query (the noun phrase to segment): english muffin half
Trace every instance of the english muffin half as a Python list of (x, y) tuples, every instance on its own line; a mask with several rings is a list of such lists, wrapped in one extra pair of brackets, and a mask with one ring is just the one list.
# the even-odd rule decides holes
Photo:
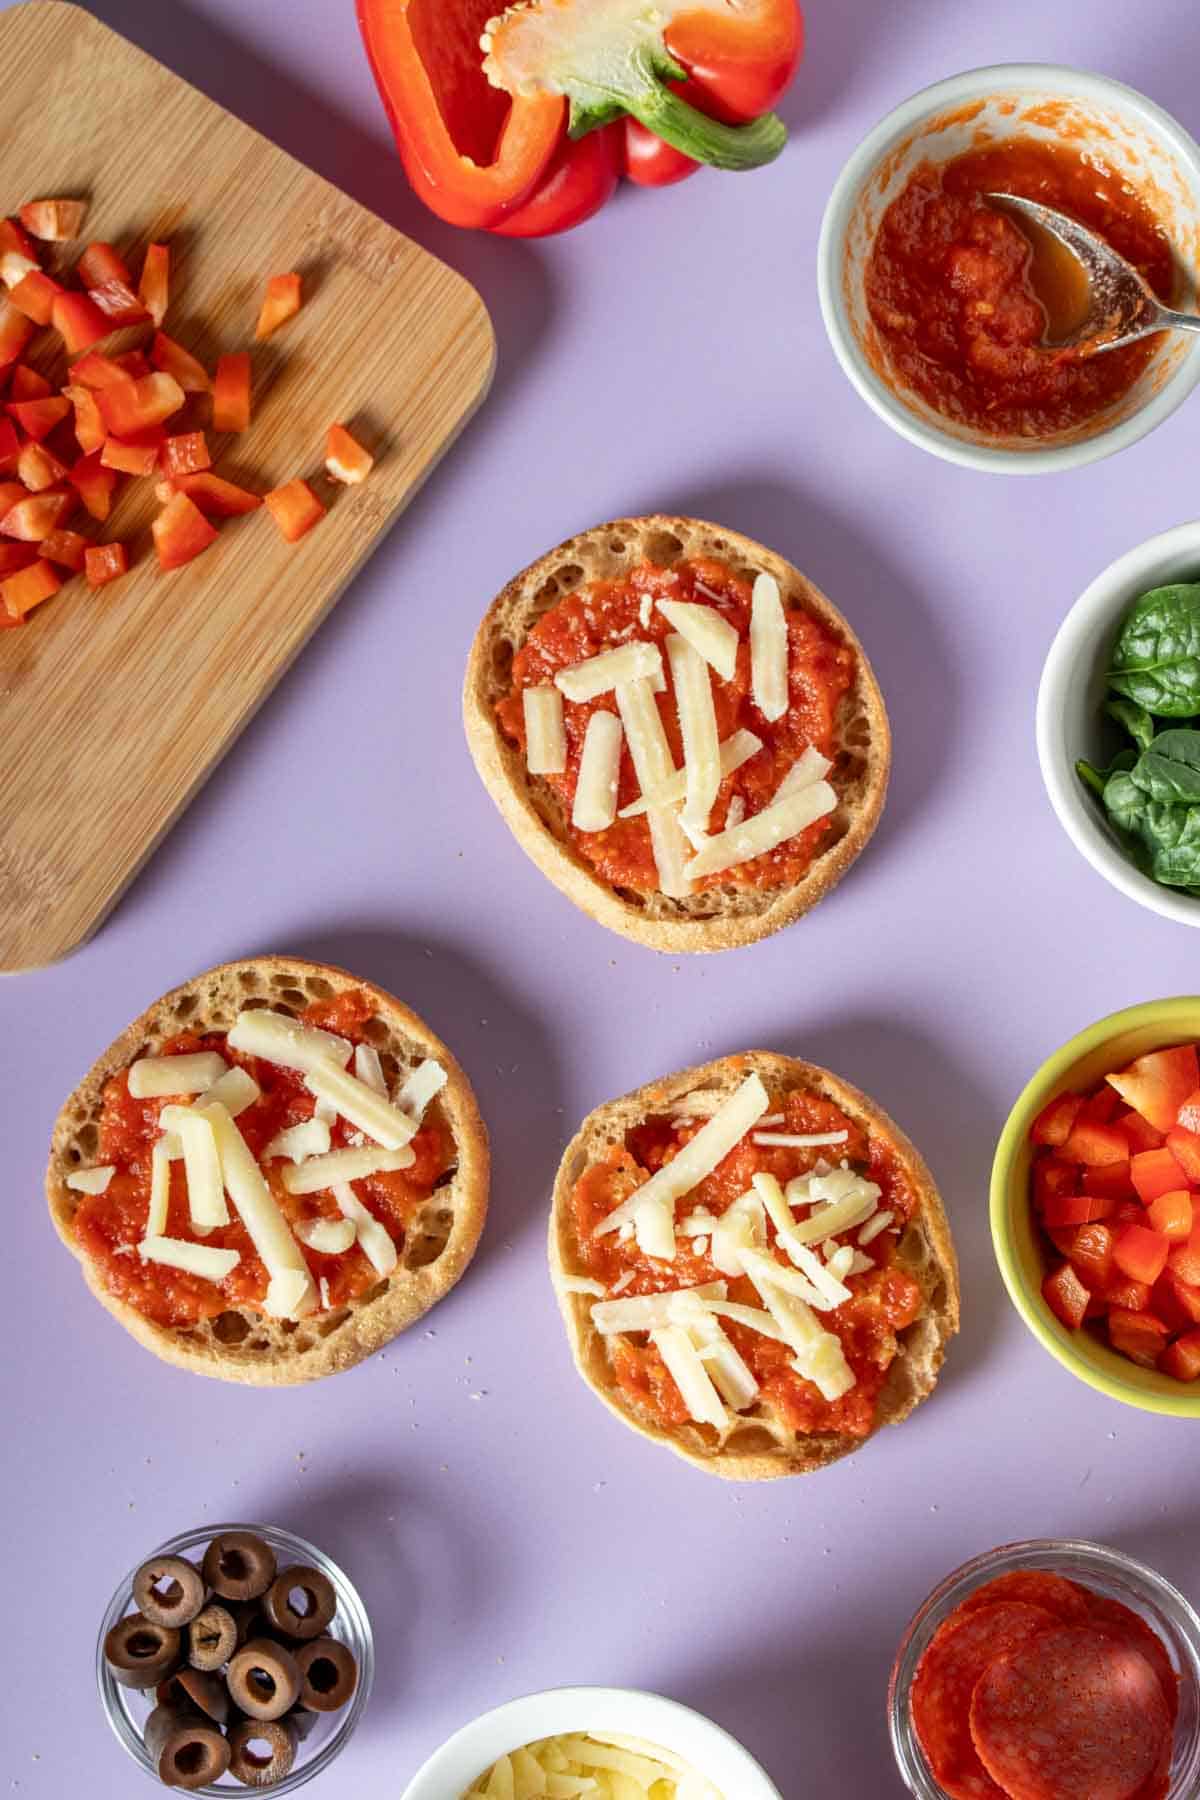
[(464, 718), (472, 754), (484, 782), (519, 843), (562, 892), (600, 923), (660, 952), (714, 951), (752, 943), (793, 922), (827, 894), (865, 848), (882, 813), (890, 773), (891, 737), (882, 694), (859, 640), (831, 601), (784, 558), (736, 532), (689, 518), (656, 515), (607, 523), (572, 538), (514, 578), (490, 606), (474, 642), (465, 681)]
[(959, 1273), (946, 1215), (930, 1172), (912, 1143), (882, 1110), (852, 1085), (814, 1065), (760, 1050), (687, 1070), (596, 1109), (563, 1156), (554, 1192), (549, 1248), (552, 1277), (577, 1367), (592, 1390), (625, 1423), (709, 1473), (734, 1480), (761, 1480), (816, 1471), (858, 1449), (884, 1425), (900, 1423), (932, 1390), (959, 1319)]
[(256, 1385), (296, 1384), (348, 1369), (411, 1326), (457, 1283), (475, 1251), (487, 1213), (489, 1145), (469, 1081), (448, 1049), (414, 1012), (379, 987), (330, 966), (281, 956), (264, 956), (225, 965), (188, 981), (151, 1006), (99, 1057), (62, 1108), (54, 1129), (45, 1186), (52, 1220), (96, 1298), (138, 1341), (164, 1360), (206, 1376)]

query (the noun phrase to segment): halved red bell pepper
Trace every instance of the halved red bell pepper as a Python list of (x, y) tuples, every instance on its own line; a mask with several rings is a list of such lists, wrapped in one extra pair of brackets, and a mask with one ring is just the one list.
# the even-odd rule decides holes
[(86, 455), (72, 467), (68, 480), (77, 491), (88, 513), (94, 518), (102, 522), (108, 518), (119, 479), (117, 472), (103, 465), (101, 451), (97, 450)]
[(113, 322), (105, 316), (87, 293), (63, 292), (55, 297), (52, 308), (52, 325), (63, 338), (68, 354), (76, 356), (88, 350), (114, 330)]
[(31, 440), (22, 446), (18, 461), (18, 474), (21, 481), (30, 492), (37, 493), (61, 484), (67, 480), (68, 471), (61, 461), (41, 443)]
[(202, 364), (188, 350), (159, 330), (155, 337), (151, 352), (151, 361), (154, 368), (172, 377), (185, 394), (210, 392), (213, 383)]
[(576, 141), (564, 137), (543, 178), (529, 199), (492, 229), (496, 234), (509, 237), (531, 239), (564, 232), (587, 220), (605, 204), (618, 187), (622, 171), (621, 124), (617, 122)]
[(55, 595), (62, 586), (62, 579), (50, 563), (39, 559), (23, 570), (0, 582), (0, 598), (10, 617), (22, 622), (33, 609)]
[(64, 291), (60, 284), (38, 268), (30, 272), (10, 291), (10, 303), (37, 325), (43, 328), (51, 324), (54, 301)]
[(79, 533), (60, 529), (50, 534), (41, 544), (41, 554), (45, 560), (76, 573), (82, 572), (85, 565), (85, 556), (88, 546), (87, 540)]
[(326, 508), (308, 484), (303, 479), (297, 479), (264, 496), (264, 502), (280, 532), (289, 543), (296, 543), (315, 527), (326, 515)]
[(28, 436), (38, 441), (47, 437), (71, 412), (71, 402), (60, 395), (8, 404), (6, 409)]
[(127, 572), (128, 566), (128, 552), (125, 544), (120, 541), (107, 544), (87, 547), (85, 554), (86, 577), (89, 587), (96, 589), (108, 584)]
[(249, 352), (235, 352), (220, 356), (217, 366), (213, 390), (212, 426), (216, 432), (241, 433), (250, 428), (252, 407), (252, 364)]
[(160, 566), (165, 571), (174, 570), (192, 561), (216, 541), (218, 533), (187, 495), (177, 492), (154, 522), (152, 529)]
[(167, 476), (173, 479), (210, 469), (212, 461), (205, 434), (201, 431), (166, 437), (161, 454), (162, 466)]
[(1108, 1075), (1107, 1081), (1125, 1101), (1154, 1127), (1165, 1133), (1176, 1124), (1180, 1109), (1200, 1083), (1196, 1047), (1188, 1044), (1149, 1053), (1137, 1059), (1127, 1069)]
[(121, 381), (97, 390), (97, 401), (106, 425), (112, 435), (125, 440), (133, 440), (163, 424), (182, 408), (186, 397), (178, 381), (168, 373), (158, 372), (138, 380), (124, 376)]
[(39, 543), (64, 526), (77, 504), (75, 495), (65, 489), (49, 489), (42, 493), (30, 495), (16, 503), (0, 520), (0, 534), (30, 543)]

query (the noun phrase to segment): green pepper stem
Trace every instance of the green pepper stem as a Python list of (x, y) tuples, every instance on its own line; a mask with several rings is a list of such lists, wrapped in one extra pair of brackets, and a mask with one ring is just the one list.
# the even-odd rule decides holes
[(685, 78), (685, 72), (669, 58), (640, 46), (633, 50), (616, 80), (608, 70), (606, 80), (591, 82), (577, 78), (566, 87), (572, 101), (570, 135), (577, 139), (625, 111), (664, 141), (696, 161), (722, 170), (745, 171), (774, 161), (784, 149), (789, 133), (777, 115), (770, 113), (743, 125), (733, 126), (706, 115), (679, 96), (666, 82)]

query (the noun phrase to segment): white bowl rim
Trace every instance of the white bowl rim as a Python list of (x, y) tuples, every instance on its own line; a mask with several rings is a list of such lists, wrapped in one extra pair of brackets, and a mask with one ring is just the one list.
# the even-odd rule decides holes
[(1193, 172), (1200, 194), (1200, 145), (1171, 114), (1137, 89), (1104, 75), (1066, 65), (1047, 63), (1001, 63), (964, 71), (925, 88), (892, 110), (859, 144), (837, 178), (824, 213), (818, 248), (818, 294), (827, 336), (844, 373), (877, 416), (912, 443), (952, 463), (993, 473), (1035, 475), (1083, 467), (1131, 446), (1171, 416), (1200, 382), (1200, 342), (1187, 353), (1175, 373), (1134, 415), (1081, 442), (1024, 452), (973, 444), (937, 430), (910, 411), (866, 365), (846, 316), (842, 295), (842, 257), (846, 231), (858, 193), (888, 150), (928, 116), (978, 96), (980, 89), (1056, 88), (1081, 99), (1120, 101), (1138, 111)]
[(1077, 850), (1109, 884), (1148, 910), (1194, 928), (1200, 928), (1200, 901), (1176, 894), (1144, 875), (1109, 843), (1089, 809), (1069, 754), (1064, 758), (1057, 736), (1061, 695), (1070, 671), (1087, 652), (1100, 619), (1123, 594), (1128, 607), (1144, 589), (1144, 569), (1153, 563), (1179, 555), (1194, 554), (1200, 574), (1200, 519), (1169, 529), (1132, 548), (1103, 570), (1071, 607), (1056, 634), (1045, 661), (1039, 685), (1036, 714), (1037, 753), (1044, 786), (1056, 816)]
[(546, 1690), (513, 1700), (477, 1717), (454, 1734), (420, 1769), (404, 1791), (402, 1800), (456, 1800), (497, 1758), (520, 1746), (569, 1731), (614, 1731), (644, 1738), (691, 1760), (702, 1774), (724, 1790), (728, 1800), (783, 1800), (777, 1788), (748, 1751), (717, 1723), (681, 1703), (647, 1691), (597, 1686), (576, 1686)]

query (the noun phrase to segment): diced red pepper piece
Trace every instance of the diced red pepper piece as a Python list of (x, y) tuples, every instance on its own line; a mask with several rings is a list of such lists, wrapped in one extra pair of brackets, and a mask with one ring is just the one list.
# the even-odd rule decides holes
[(54, 301), (64, 291), (60, 284), (40, 269), (33, 269), (10, 291), (10, 303), (37, 326), (46, 327), (51, 324)]
[(178, 490), (188, 495), (206, 516), (219, 518), (241, 516), (260, 508), (264, 502), (260, 496), (209, 472), (182, 476), (175, 485)]
[(89, 244), (77, 263), (77, 272), (84, 287), (92, 291), (108, 282), (120, 282), (128, 287), (132, 285), (132, 274), (117, 250), (111, 243), (97, 241)]
[[(364, 482), (374, 467), (374, 457), (341, 423), (330, 427), (327, 441), (326, 470), (332, 478), (347, 485), (356, 485)], [(1035, 1135), (1034, 1142), (1056, 1143), (1064, 1140), (1048, 1138), (1039, 1138)], [(1075, 1096), (1062, 1096), (1065, 1100), (1075, 1099)], [(1040, 1120), (1035, 1122), (1034, 1131), (1036, 1133)]]
[(46, 438), (71, 412), (71, 402), (60, 396), (12, 403), (6, 409), (28, 436), (39, 442)]
[(1079, 1227), (1074, 1226), (1053, 1228), (1044, 1226), (1045, 1234), (1058, 1252), (1061, 1257), (1070, 1260)]
[(15, 426), (11, 420), (6, 417), (0, 419), (0, 476), (11, 474), (17, 468), (21, 445)]
[(298, 478), (265, 496), (265, 503), (284, 538), (290, 543), (298, 542), (326, 516), (326, 509), (306, 481)]
[(1139, 1224), (1132, 1224), (1121, 1231), (1114, 1241), (1113, 1255), (1116, 1266), (1129, 1279), (1153, 1286), (1166, 1267), (1171, 1244), (1162, 1233)]
[(38, 558), (39, 546), (7, 541), (0, 543), (0, 581), (32, 565)]
[(11, 292), (29, 274), (40, 269), (37, 248), (28, 234), (14, 219), (0, 219), (0, 280)]
[(53, 397), (55, 391), (51, 383), (36, 370), (23, 363), (19, 363), (12, 368), (9, 395), (9, 403), (22, 403), (44, 398)]
[(123, 381), (131, 377), (131, 373), (118, 360), (92, 351), (71, 367), (70, 374), (72, 383), (95, 391), (119, 385)]
[(1113, 1268), (1113, 1233), (1106, 1224), (1094, 1223), (1082, 1226), (1077, 1232), (1068, 1257), (1085, 1286), (1093, 1293), (1103, 1289), (1112, 1278)]
[(1076, 1330), (1082, 1325), (1091, 1297), (1069, 1262), (1064, 1262), (1060, 1267), (1045, 1278), (1042, 1287), (1043, 1298), (1060, 1322), (1070, 1330)]
[(1165, 1142), (1167, 1147), (1178, 1163), (1191, 1183), (1200, 1186), (1200, 1134), (1185, 1126), (1177, 1126), (1167, 1133)]
[(0, 521), (0, 534), (26, 542), (40, 543), (63, 526), (74, 510), (76, 503), (74, 495), (62, 489), (50, 489), (43, 493), (30, 495), (15, 504)]
[(117, 472), (102, 464), (102, 451), (98, 450), (84, 456), (70, 471), (69, 480), (78, 492), (89, 514), (101, 522), (108, 518), (118, 481)]
[(89, 290), (91, 300), (108, 321), (110, 330), (141, 324), (149, 320), (150, 316), (137, 296), (127, 284), (119, 281), (109, 281)]
[(18, 361), (34, 335), (36, 328), (32, 320), (19, 311), (6, 296), (0, 303), (0, 367), (6, 367)]
[(52, 324), (62, 337), (68, 353), (73, 356), (81, 354), (109, 335), (114, 328), (113, 323), (100, 310), (89, 295), (79, 293), (65, 292), (55, 297), (52, 310)]
[(1077, 1167), (1063, 1161), (1054, 1154), (1040, 1156), (1035, 1159), (1032, 1172), (1034, 1204), (1041, 1214), (1052, 1199), (1074, 1193), (1078, 1190), (1079, 1180)]
[(176, 493), (153, 524), (153, 533), (161, 568), (165, 571), (179, 568), (201, 554), (216, 540), (218, 533), (186, 494)]
[(86, 578), (89, 586), (94, 589), (104, 586), (126, 573), (128, 568), (128, 555), (126, 545), (120, 541), (107, 544), (88, 547), (85, 554)]
[(1154, 1314), (1143, 1311), (1136, 1312), (1119, 1309), (1110, 1311), (1107, 1321), (1109, 1341), (1113, 1348), (1143, 1367), (1153, 1368), (1166, 1345), (1168, 1334), (1165, 1326)]
[(252, 367), (250, 354), (246, 351), (222, 355), (218, 361), (214, 386), (212, 423), (215, 432), (244, 433), (250, 427), (252, 404)]
[(1149, 1308), (1152, 1290), (1149, 1284), (1128, 1278), (1117, 1277), (1104, 1288), (1098, 1296), (1110, 1310), (1141, 1312)]
[(189, 352), (160, 330), (155, 337), (151, 352), (151, 362), (155, 368), (171, 376), (185, 393), (208, 393), (212, 387), (212, 381), (201, 363)]
[(1036, 1144), (1060, 1147), (1065, 1144), (1083, 1104), (1082, 1096), (1071, 1093), (1063, 1093), (1051, 1100), (1034, 1121), (1030, 1131), (1031, 1141)]
[(1107, 1081), (1127, 1103), (1157, 1129), (1166, 1132), (1176, 1123), (1179, 1109), (1200, 1084), (1200, 1067), (1195, 1046), (1190, 1044), (1152, 1052), (1137, 1059), (1125, 1070), (1107, 1075)]
[(136, 380), (144, 379), (154, 372), (150, 363), (142, 350), (134, 349), (116, 355), (112, 360), (118, 368)]
[(1185, 1189), (1179, 1189), (1157, 1196), (1147, 1209), (1147, 1222), (1154, 1232), (1160, 1233), (1172, 1243), (1185, 1242), (1190, 1237), (1194, 1223), (1194, 1209), (1192, 1195)]
[(1150, 1307), (1164, 1322), (1172, 1332), (1185, 1331), (1200, 1323), (1200, 1290), (1185, 1283), (1168, 1267), (1154, 1288)]
[(1148, 1205), (1161, 1194), (1186, 1186), (1187, 1182), (1183, 1171), (1170, 1150), (1165, 1147), (1160, 1149), (1137, 1154), (1130, 1159), (1131, 1180), (1143, 1204)]
[(32, 236), (43, 241), (58, 242), (73, 240), (79, 237), (88, 210), (86, 202), (63, 198), (33, 201), (21, 207), (19, 216), (21, 223)]
[(261, 341), (270, 336), (299, 312), (302, 305), (302, 278), (297, 272), (271, 277), (268, 283), (256, 330), (256, 340)]
[(23, 483), (19, 480), (0, 480), (0, 518), (3, 518), (8, 511), (20, 501), (27, 497), (27, 491)]
[(1087, 1194), (1110, 1199), (1117, 1203), (1135, 1198), (1135, 1192), (1130, 1174), (1130, 1163), (1126, 1163), (1087, 1168), (1083, 1172), (1083, 1191)]
[(82, 572), (85, 562), (85, 554), (88, 547), (87, 540), (78, 533), (68, 530), (60, 530), (50, 534), (41, 545), (42, 556), (50, 562), (69, 569), (75, 573)]
[(92, 390), (80, 385), (63, 388), (64, 397), (70, 402), (75, 414), (74, 431), (81, 450), (86, 454), (102, 449), (108, 434), (95, 395)]
[(1176, 1124), (1194, 1134), (1200, 1134), (1200, 1086), (1185, 1098), (1178, 1111)]
[(65, 482), (69, 473), (66, 466), (41, 443), (31, 440), (22, 446), (18, 462), (19, 479), (30, 492), (39, 493)]
[(1125, 1162), (1129, 1159), (1129, 1144), (1127, 1139), (1115, 1126), (1081, 1116), (1076, 1122), (1061, 1152), (1065, 1158), (1092, 1166), (1100, 1166)]
[(1082, 1118), (1099, 1123), (1110, 1123), (1115, 1116), (1120, 1106), (1119, 1098), (1108, 1086), (1102, 1085), (1085, 1101), (1082, 1111)]
[(161, 372), (136, 380), (124, 375), (121, 382), (98, 389), (97, 399), (105, 424), (112, 435), (125, 440), (133, 440), (163, 424), (184, 406), (185, 396), (177, 381), (169, 374)]
[(1200, 1330), (1194, 1330), (1178, 1338), (1160, 1356), (1158, 1366), (1163, 1372), (1181, 1381), (1193, 1382), (1200, 1378)]
[(1046, 1203), (1043, 1215), (1047, 1228), (1053, 1229), (1085, 1225), (1100, 1221), (1110, 1216), (1115, 1209), (1115, 1202), (1111, 1199), (1087, 1195), (1065, 1194), (1051, 1197)]
[(1129, 1142), (1131, 1152), (1141, 1152), (1161, 1148), (1165, 1141), (1165, 1134), (1151, 1125), (1137, 1112), (1128, 1111), (1114, 1121), (1115, 1128), (1123, 1133)]
[(211, 469), (211, 458), (205, 434), (201, 431), (174, 436), (168, 436), (164, 444), (162, 454), (162, 464), (167, 475), (173, 479)]
[(1186, 1242), (1172, 1246), (1168, 1256), (1168, 1266), (1172, 1273), (1189, 1286), (1200, 1289), (1200, 1220), (1198, 1220)]
[(101, 462), (105, 468), (137, 477), (147, 477), (153, 475), (157, 467), (164, 440), (161, 432), (139, 434), (138, 439), (126, 440), (111, 436), (106, 440), (101, 455)]
[(62, 584), (61, 579), (51, 564), (38, 559), (27, 568), (9, 577), (0, 584), (0, 593), (6, 610), (12, 618), (22, 620), (36, 607), (58, 592)]
[(161, 327), (165, 318), (169, 302), (170, 250), (167, 244), (151, 244), (146, 251), (139, 291), (139, 298), (156, 325)]

